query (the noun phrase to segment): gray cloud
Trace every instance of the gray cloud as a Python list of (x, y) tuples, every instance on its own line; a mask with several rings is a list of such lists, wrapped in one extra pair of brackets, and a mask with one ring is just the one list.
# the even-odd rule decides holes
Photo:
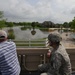
[(9, 20), (7, 21), (31, 21), (29, 22), (36, 21), (41, 22), (49, 20), (47, 21), (53, 21), (55, 23), (62, 23), (66, 21), (68, 22), (72, 20), (75, 14), (75, 8), (74, 10), (75, 5), (74, 7), (75, 3), (75, 0), (32, 0), (32, 3), (31, 0), (0, 0), (0, 10), (5, 12), (4, 13), (5, 17)]
[(71, 14), (74, 14), (75, 16), (75, 4), (71, 9)]

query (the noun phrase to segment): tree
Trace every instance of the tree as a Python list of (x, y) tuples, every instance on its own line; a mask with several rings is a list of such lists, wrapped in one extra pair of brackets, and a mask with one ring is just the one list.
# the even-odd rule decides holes
[(5, 20), (3, 19), (4, 15), (3, 16), (3, 11), (0, 11), (0, 28), (1, 30), (4, 26), (5, 28)]
[(55, 27), (55, 24), (53, 22), (49, 21), (44, 21), (42, 24), (42, 26), (47, 28), (51, 28)]
[(36, 31), (34, 30), (35, 28), (36, 22), (32, 22), (31, 25), (33, 29), (31, 32), (32, 35), (35, 35)]
[(69, 26), (71, 29), (72, 22), (69, 22)]
[(68, 22), (64, 22), (63, 25), (64, 28), (68, 28), (69, 27)]
[(0, 28), (1, 30), (4, 26), (5, 28), (5, 20), (0, 20)]
[(71, 28), (75, 30), (75, 16), (74, 19), (73, 18)]
[(32, 22), (31, 25), (34, 31), (36, 23), (34, 22)]
[(11, 30), (14, 25), (12, 22), (11, 22), (6, 22), (8, 28), (9, 26), (10, 28)]
[(3, 16), (3, 11), (0, 11), (0, 19), (3, 18), (4, 14)]

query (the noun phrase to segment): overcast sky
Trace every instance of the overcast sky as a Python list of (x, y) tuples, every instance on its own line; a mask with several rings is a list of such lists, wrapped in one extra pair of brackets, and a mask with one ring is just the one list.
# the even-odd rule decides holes
[(7, 17), (7, 21), (23, 22), (29, 22), (36, 21), (34, 22), (39, 21), (37, 22), (51, 21), (55, 23), (57, 23), (70, 22), (72, 19), (73, 21), (73, 19), (75, 15), (75, 0), (0, 0), (0, 11), (4, 11), (4, 15), (6, 19)]

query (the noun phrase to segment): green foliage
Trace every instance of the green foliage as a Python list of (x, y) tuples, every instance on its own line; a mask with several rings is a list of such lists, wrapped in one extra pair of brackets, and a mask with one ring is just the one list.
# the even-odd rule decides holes
[(15, 25), (11, 22), (6, 22), (7, 27), (13, 28), (12, 27)]
[(15, 37), (13, 33), (11, 33), (8, 35), (8, 39), (15, 39)]
[(68, 22), (64, 22), (62, 26), (65, 28), (68, 28), (69, 26)]
[(0, 20), (0, 28), (1, 30), (4, 26), (5, 28), (5, 21), (4, 20)]
[(73, 18), (71, 28), (75, 30), (75, 16), (74, 19)]
[(24, 27), (21, 27), (21, 30), (26, 30), (28, 28)]
[(36, 22), (32, 22), (31, 27), (32, 25), (33, 30), (35, 28)]
[(3, 15), (4, 17), (3, 12), (4, 11), (0, 11), (0, 28), (1, 30), (4, 26), (5, 28), (5, 20), (3, 20)]
[[(70, 29), (75, 30), (75, 16), (74, 19), (68, 23), (69, 22), (64, 22), (63, 25), (64, 28), (72, 28)], [(66, 31), (65, 29), (64, 31)]]
[[(30, 46), (45, 46), (45, 44), (40, 44), (42, 43), (38, 44), (30, 44)], [(29, 46), (29, 44), (24, 44), (16, 43), (17, 46)]]
[(42, 31), (48, 31), (50, 29), (48, 28), (38, 28)]
[(11, 29), (9, 30), (8, 31), (8, 39), (15, 39), (14, 31)]
[(0, 19), (3, 18), (3, 11), (0, 11)]
[(71, 29), (72, 22), (69, 22), (69, 26)]

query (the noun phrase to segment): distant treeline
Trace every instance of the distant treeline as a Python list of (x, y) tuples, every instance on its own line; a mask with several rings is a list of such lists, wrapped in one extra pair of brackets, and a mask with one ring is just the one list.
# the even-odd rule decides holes
[(75, 16), (74, 19), (72, 21), (68, 22), (64, 22), (63, 24), (58, 24), (60, 23), (54, 24), (53, 22), (49, 21), (44, 21), (43, 23), (35, 22), (7, 22), (7, 19), (3, 19), (4, 15), (3, 16), (3, 11), (0, 11), (0, 28), (2, 29), (4, 27), (10, 27), (10, 28), (14, 26), (20, 26), (29, 27), (33, 27), (33, 29), (36, 28), (64, 28), (62, 27), (66, 28), (70, 28), (75, 30)]

